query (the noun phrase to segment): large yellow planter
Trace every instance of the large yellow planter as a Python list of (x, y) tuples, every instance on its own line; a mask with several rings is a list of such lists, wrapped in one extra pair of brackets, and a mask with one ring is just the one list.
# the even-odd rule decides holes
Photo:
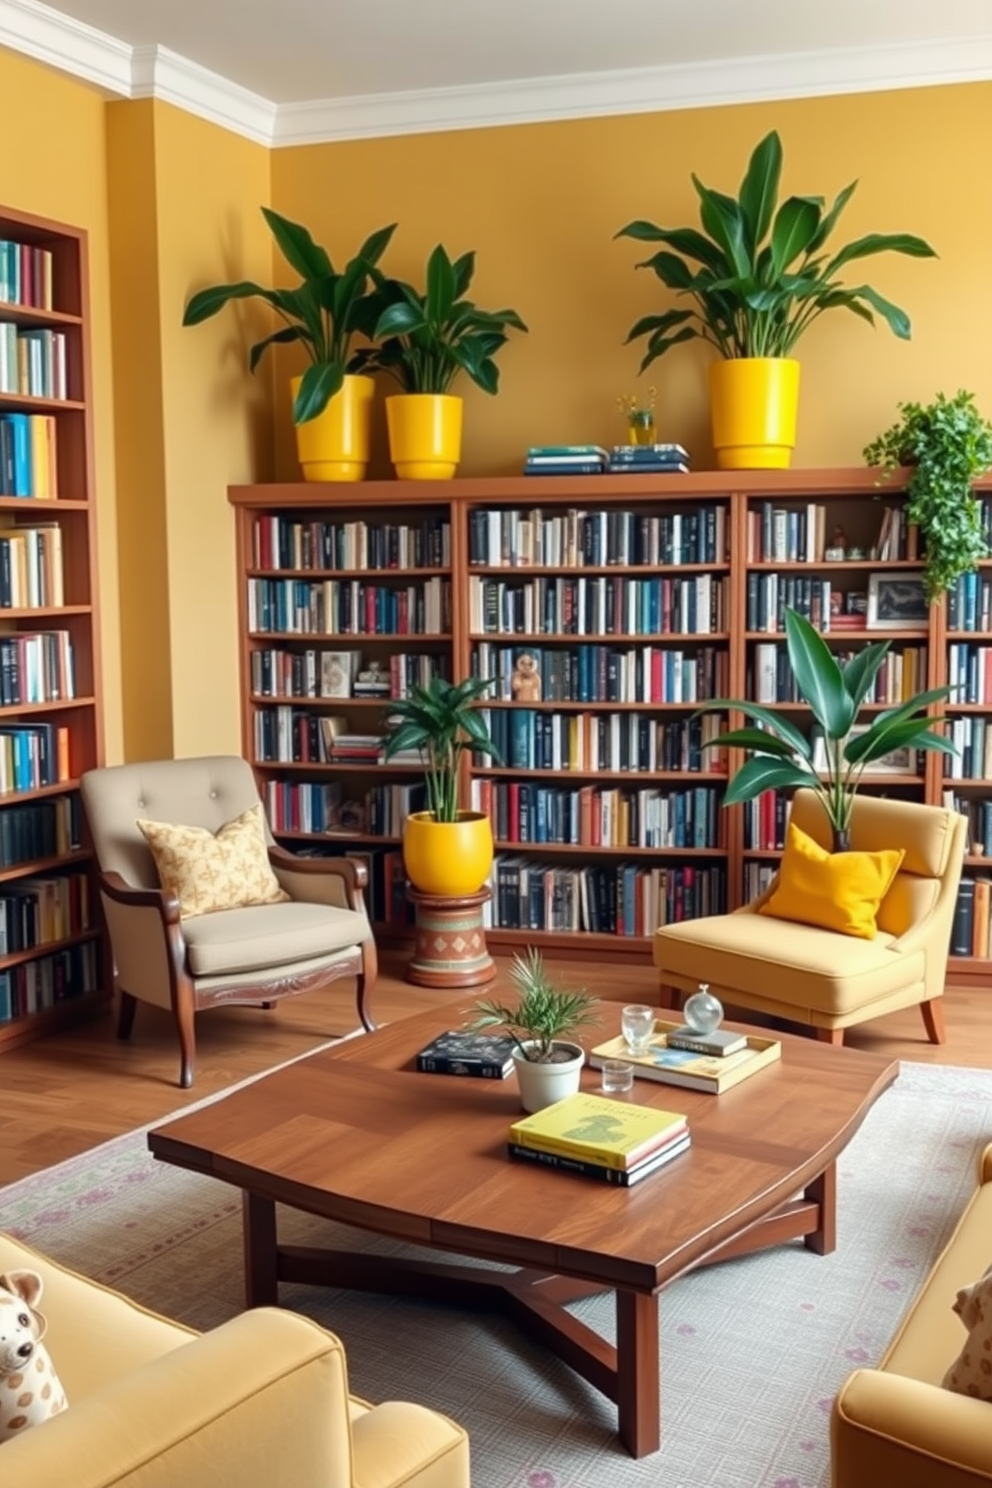
[(788, 358), (740, 358), (716, 361), (710, 365), (709, 374), (713, 441), (718, 469), (768, 469), (788, 468), (795, 444), (799, 385), (799, 362)]
[(449, 479), (454, 476), (460, 459), (461, 449), (463, 399), (447, 394), (400, 394), (385, 398), (390, 455), (398, 477), (410, 479)]
[[(305, 481), (356, 481), (364, 479), (369, 457), (372, 411), (375, 386), (373, 379), (367, 376), (347, 375), (338, 393), (331, 398), (322, 414), (296, 427), (298, 456)], [(296, 377), (289, 383), (294, 401), (302, 378)]]
[(481, 812), (460, 812), (458, 821), (450, 823), (436, 821), (430, 812), (416, 812), (407, 817), (404, 829), (403, 850), (406, 873), (414, 887), (423, 893), (446, 897), (461, 897), (477, 893), (485, 883), (492, 865), (494, 849), (490, 818)]

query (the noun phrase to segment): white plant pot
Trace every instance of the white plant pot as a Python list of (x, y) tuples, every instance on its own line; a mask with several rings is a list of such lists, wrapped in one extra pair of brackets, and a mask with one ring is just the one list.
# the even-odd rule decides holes
[(527, 1113), (535, 1113), (579, 1090), (581, 1070), (585, 1060), (584, 1050), (576, 1044), (562, 1041), (553, 1047), (571, 1051), (572, 1058), (556, 1062), (537, 1062), (526, 1059), (516, 1050), (513, 1054), (522, 1107)]

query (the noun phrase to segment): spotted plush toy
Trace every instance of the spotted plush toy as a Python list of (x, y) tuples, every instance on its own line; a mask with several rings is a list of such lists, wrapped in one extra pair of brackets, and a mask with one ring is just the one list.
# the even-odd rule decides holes
[(959, 1356), (949, 1368), (942, 1382), (944, 1388), (992, 1402), (992, 1266), (976, 1283), (958, 1291), (953, 1309), (960, 1317), (968, 1332), (968, 1337)]
[(42, 1278), (31, 1270), (17, 1270), (0, 1275), (0, 1443), (20, 1434), (30, 1426), (43, 1422), (66, 1408), (65, 1394), (42, 1341), (48, 1322), (35, 1306), (42, 1292)]

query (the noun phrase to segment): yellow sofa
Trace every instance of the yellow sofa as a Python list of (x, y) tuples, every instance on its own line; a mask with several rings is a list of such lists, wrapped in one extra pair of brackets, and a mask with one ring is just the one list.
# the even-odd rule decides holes
[(992, 1483), (992, 1403), (943, 1389), (939, 1383), (965, 1343), (966, 1333), (960, 1318), (951, 1310), (958, 1290), (978, 1280), (992, 1260), (992, 1145), (986, 1148), (979, 1166), (979, 1187), (877, 1369), (861, 1369), (851, 1374), (835, 1401), (831, 1426), (833, 1488), (878, 1488), (889, 1484), (902, 1488), (963, 1488)]
[(374, 1406), (349, 1394), (344, 1348), (337, 1338), (299, 1315), (276, 1308), (256, 1308), (203, 1335), (141, 1309), (120, 1294), (85, 1280), (5, 1235), (0, 1235), (0, 1272), (31, 1268), (42, 1275), (45, 1287), (38, 1307), (49, 1320), (45, 1342), (70, 1402), (65, 1412), (0, 1446), (2, 1482), (46, 1488), (278, 1488), (469, 1488), (469, 1447), (466, 1432), (444, 1416), (417, 1404), (396, 1401)]

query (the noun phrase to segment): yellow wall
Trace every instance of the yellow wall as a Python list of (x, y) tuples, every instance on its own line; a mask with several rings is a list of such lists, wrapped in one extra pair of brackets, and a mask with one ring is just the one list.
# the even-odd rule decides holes
[[(502, 388), (494, 400), (463, 382), (467, 415), (461, 475), (516, 472), (527, 445), (540, 442), (614, 442), (622, 437), (616, 395), (652, 384), (658, 388), (659, 437), (684, 441), (700, 469), (712, 464), (704, 373), (710, 353), (698, 343), (675, 348), (638, 380), (640, 349), (622, 344), (633, 321), (668, 304), (667, 293), (648, 270), (634, 271), (645, 247), (612, 235), (638, 216), (670, 227), (695, 224), (698, 206), (689, 171), (709, 185), (735, 193), (753, 144), (773, 127), (784, 139), (784, 193), (833, 195), (854, 178), (861, 182), (835, 234), (837, 246), (869, 231), (912, 231), (930, 240), (940, 261), (886, 255), (851, 266), (849, 282), (866, 282), (910, 312), (914, 338), (907, 344), (843, 311), (826, 316), (799, 345), (803, 380), (796, 465), (858, 464), (864, 443), (895, 417), (897, 400), (972, 388), (984, 413), (992, 415), (992, 364), (987, 345), (992, 316), (992, 198), (982, 187), (992, 155), (992, 84), (983, 84), (490, 129), (277, 150), (272, 157), (273, 206), (310, 228), (332, 253), (352, 252), (365, 232), (393, 219), (400, 224), (384, 265), (421, 286), (427, 254), (438, 239), (453, 253), (479, 250), (472, 296), (486, 309), (510, 304), (530, 326), (529, 336), (513, 336), (501, 355)], [(295, 365), (292, 349), (279, 353), (277, 457), (279, 475), (292, 476), (295, 468), (284, 378)], [(381, 414), (374, 474), (387, 475)]]

